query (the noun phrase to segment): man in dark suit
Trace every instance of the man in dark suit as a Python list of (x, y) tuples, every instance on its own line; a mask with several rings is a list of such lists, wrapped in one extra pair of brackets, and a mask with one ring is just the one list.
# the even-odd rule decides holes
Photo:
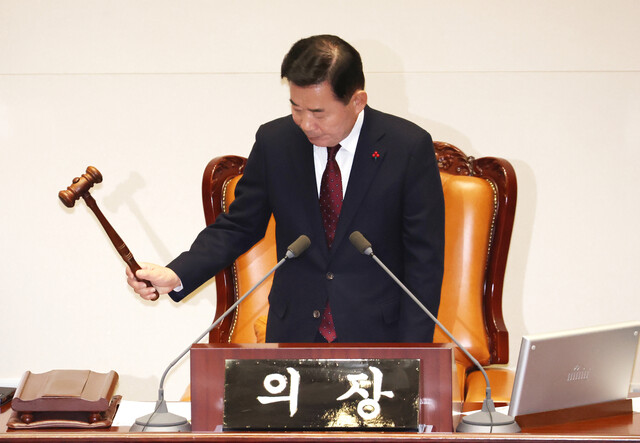
[[(429, 342), (433, 338), (434, 324), (370, 257), (361, 254), (350, 244), (348, 236), (358, 230), (372, 243), (375, 253), (433, 313), (437, 315), (443, 271), (444, 239), (444, 200), (431, 137), (427, 132), (406, 120), (368, 108), (360, 56), (352, 46), (335, 36), (321, 35), (301, 40), (294, 44), (282, 63), (281, 76), (289, 81), (292, 114), (261, 126), (229, 210), (199, 234), (189, 251), (182, 253), (166, 267), (146, 264), (135, 276), (150, 281), (160, 293), (169, 293), (173, 300), (179, 301), (237, 258), (263, 237), (271, 214), (275, 217), (278, 258), (283, 257), (289, 244), (304, 233), (311, 239), (311, 246), (302, 256), (285, 264), (275, 274), (269, 298), (270, 306), (267, 324), (267, 342)], [(153, 289), (136, 280), (128, 269), (128, 283), (145, 299), (154, 299)]]

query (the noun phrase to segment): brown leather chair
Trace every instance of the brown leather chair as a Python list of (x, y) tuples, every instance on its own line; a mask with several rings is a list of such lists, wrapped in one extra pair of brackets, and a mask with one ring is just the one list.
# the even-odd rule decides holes
[[(508, 331), (505, 326), (502, 313), (502, 297), (504, 276), (514, 219), (517, 195), (517, 183), (514, 169), (507, 160), (490, 157), (477, 158), (468, 157), (461, 151), (448, 143), (436, 142), (435, 147), (442, 179), (445, 202), (445, 262), (441, 301), (438, 318), (467, 350), (483, 365), (491, 383), (493, 399), (497, 406), (509, 404), (514, 374), (503, 366), (509, 361)], [(485, 396), (485, 381), (482, 375), (463, 354), (457, 351), (456, 360), (461, 385), (465, 394), (463, 410), (479, 409)], [(434, 342), (446, 342), (450, 340), (436, 327)]]
[[(501, 366), (508, 362), (509, 355), (508, 334), (502, 316), (502, 288), (515, 211), (517, 188), (515, 173), (509, 162), (503, 159), (487, 157), (476, 159), (469, 157), (452, 145), (435, 141), (436, 153), (441, 174), (445, 199), (445, 268), (441, 302), (438, 318), (484, 367), (490, 378), (495, 404), (502, 405), (508, 403), (513, 382), (513, 373)], [(231, 266), (216, 275), (217, 299), (216, 315), (220, 315), (259, 280), (277, 261), (275, 244), (274, 221), (272, 217), (265, 237)], [(209, 342), (253, 343), (264, 342), (268, 307), (267, 298), (272, 281), (268, 280), (243, 302), (235, 312), (210, 333)], [(211, 225), (219, 213), (226, 211), (234, 196), (235, 186), (243, 171), (246, 159), (236, 156), (225, 156), (212, 159), (204, 173), (202, 189), (206, 223)], [(464, 410), (480, 408), (485, 392), (485, 380), (462, 353), (456, 350), (456, 361), (461, 392), (465, 393)], [(449, 342), (448, 338), (436, 328), (434, 342)]]

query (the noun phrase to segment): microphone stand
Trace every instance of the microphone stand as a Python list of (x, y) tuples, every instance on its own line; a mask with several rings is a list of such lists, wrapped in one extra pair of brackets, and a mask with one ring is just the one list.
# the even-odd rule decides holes
[(296, 258), (309, 247), (310, 241), (307, 236), (302, 235), (289, 246), (285, 256), (266, 274), (251, 288), (217, 319), (188, 347), (175, 359), (173, 360), (165, 370), (161, 378), (158, 391), (158, 398), (154, 411), (137, 419), (130, 429), (130, 432), (191, 432), (191, 426), (187, 419), (178, 415), (168, 412), (167, 406), (164, 396), (164, 382), (168, 373), (190, 350), (192, 346), (196, 344), (218, 325), (249, 295), (259, 286), (288, 259)]
[(372, 257), (378, 264), (413, 300), (438, 326), (458, 347), (465, 355), (480, 371), (485, 379), (486, 385), (485, 397), (481, 410), (473, 414), (463, 417), (460, 423), (456, 428), (456, 432), (491, 433), (516, 433), (520, 432), (520, 428), (513, 418), (505, 414), (500, 413), (495, 410), (495, 405), (491, 397), (491, 389), (488, 375), (482, 366), (458, 341), (448, 330), (420, 301), (386, 266), (373, 252), (371, 245), (359, 231), (354, 231), (349, 238), (353, 245), (363, 254)]

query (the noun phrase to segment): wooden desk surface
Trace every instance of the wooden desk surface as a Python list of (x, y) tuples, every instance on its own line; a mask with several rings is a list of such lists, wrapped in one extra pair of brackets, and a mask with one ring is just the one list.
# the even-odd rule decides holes
[(129, 433), (127, 427), (116, 427), (100, 430), (70, 430), (62, 429), (40, 430), (8, 430), (6, 424), (11, 413), (9, 406), (4, 405), (0, 414), (0, 442), (48, 441), (125, 442), (141, 441), (148, 442), (174, 441), (179, 442), (253, 442), (262, 441), (285, 442), (393, 442), (431, 440), (444, 443), (451, 442), (514, 442), (518, 443), (560, 441), (573, 442), (640, 442), (640, 413), (636, 413), (566, 424), (524, 429), (521, 434), (474, 434), (440, 433), (423, 434), (411, 433), (373, 432), (369, 433), (357, 432), (237, 432), (211, 433)]

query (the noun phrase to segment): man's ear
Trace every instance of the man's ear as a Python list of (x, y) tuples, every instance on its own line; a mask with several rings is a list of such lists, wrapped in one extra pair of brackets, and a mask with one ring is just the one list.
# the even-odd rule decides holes
[(353, 105), (356, 112), (357, 113), (361, 112), (367, 104), (368, 96), (365, 90), (357, 90), (353, 95), (351, 101), (352, 105)]

